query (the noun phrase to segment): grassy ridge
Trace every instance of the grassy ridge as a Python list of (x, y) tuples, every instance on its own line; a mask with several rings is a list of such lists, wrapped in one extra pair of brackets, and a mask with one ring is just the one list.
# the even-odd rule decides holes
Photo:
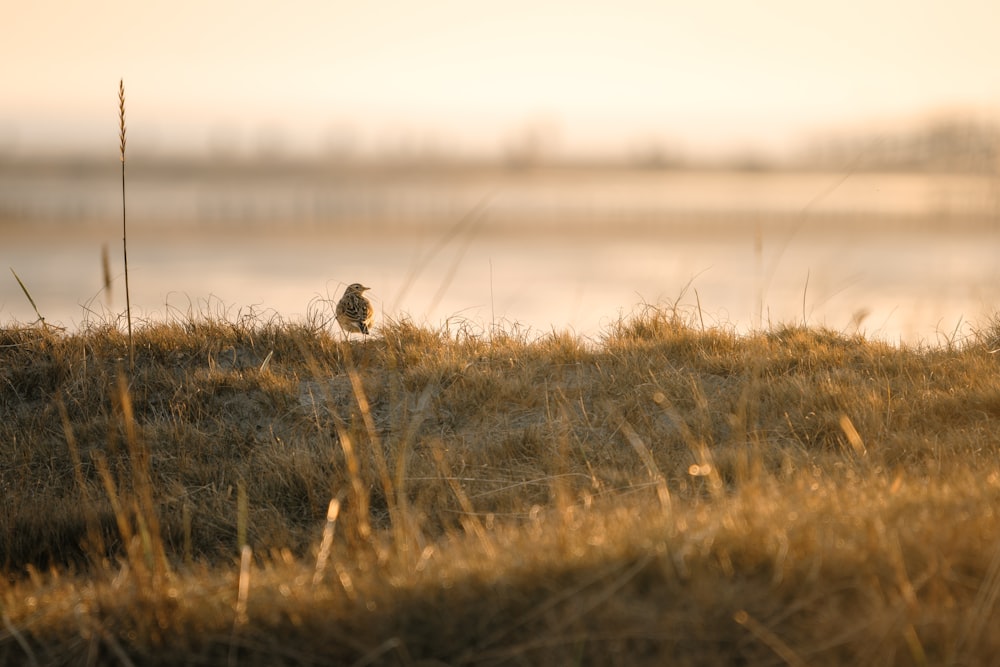
[(615, 325), (596, 343), (557, 333), (535, 339), (514, 331), (430, 330), (404, 321), (386, 324), (377, 338), (351, 345), (304, 325), (247, 318), (150, 325), (135, 330), (135, 373), (126, 378), (126, 336), (112, 325), (69, 335), (28, 328), (0, 332), (0, 475), (5, 507), (0, 516), (0, 551), (8, 580), (0, 586), (0, 661), (187, 663), (528, 664), (923, 664), (987, 662), (1000, 646), (988, 623), (1000, 594), (998, 447), (1000, 327), (993, 323), (960, 347), (924, 349), (896, 347), (819, 330), (784, 328), (742, 336), (722, 329), (700, 330), (675, 311), (649, 308)]

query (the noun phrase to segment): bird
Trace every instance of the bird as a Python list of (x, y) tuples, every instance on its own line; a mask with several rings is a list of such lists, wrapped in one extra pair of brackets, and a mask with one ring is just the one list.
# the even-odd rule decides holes
[(370, 288), (358, 283), (353, 283), (347, 287), (336, 307), (336, 319), (342, 329), (346, 332), (357, 332), (365, 335), (369, 334), (374, 318), (374, 311), (371, 302), (362, 294)]

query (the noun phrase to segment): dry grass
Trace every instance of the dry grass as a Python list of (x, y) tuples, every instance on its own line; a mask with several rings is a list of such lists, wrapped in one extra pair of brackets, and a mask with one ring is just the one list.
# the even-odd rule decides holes
[(119, 144), (121, 168), (122, 202), (122, 231), (125, 293), (126, 297), (126, 314), (128, 341), (129, 367), (130, 374), (134, 369), (134, 344), (132, 332), (132, 320), (130, 302), (130, 293), (128, 276), (127, 233), (126, 200), (126, 183), (125, 179), (126, 159), (126, 149), (125, 94), (122, 78), (119, 85)]
[(310, 326), (255, 318), (201, 319), (136, 327), (134, 374), (125, 375), (123, 332), (108, 324), (70, 335), (36, 327), (0, 331), (0, 552), (6, 576), (0, 587), (0, 664), (856, 664), (982, 664), (1000, 652), (1000, 639), (990, 628), (1000, 590), (1000, 479), (996, 424), (1000, 416), (999, 325), (993, 321), (961, 346), (903, 349), (820, 330), (784, 327), (749, 335), (698, 327), (674, 310), (647, 308), (611, 328), (599, 342), (558, 334), (535, 338), (511, 331), (430, 330), (399, 320), (365, 343), (348, 344)]

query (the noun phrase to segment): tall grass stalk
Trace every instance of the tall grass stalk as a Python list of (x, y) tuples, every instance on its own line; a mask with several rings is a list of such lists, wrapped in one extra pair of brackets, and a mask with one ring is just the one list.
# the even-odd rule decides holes
[(120, 79), (119, 90), (119, 119), (122, 201), (123, 258), (124, 264), (126, 302), (126, 311), (128, 334), (129, 368), (130, 373), (134, 372), (134, 345), (133, 341), (128, 271), (127, 246), (126, 206), (125, 187), (126, 143), (125, 104), (125, 93), (122, 79)]

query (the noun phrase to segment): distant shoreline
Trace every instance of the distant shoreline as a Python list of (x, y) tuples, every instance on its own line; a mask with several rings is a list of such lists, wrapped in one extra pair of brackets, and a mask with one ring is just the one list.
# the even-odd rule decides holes
[[(936, 230), (945, 223), (950, 231), (993, 226), (1000, 213), (1000, 177), (982, 174), (932, 174), (916, 172), (657, 170), (594, 168), (499, 169), (494, 167), (339, 168), (303, 165), (211, 165), (207, 163), (146, 163), (140, 160), (130, 175), (129, 214), (135, 229), (167, 224), (171, 227), (260, 229), (271, 224), (304, 230), (343, 229), (335, 226), (346, 222), (349, 230), (404, 231), (410, 227), (450, 227), (469, 215), (485, 216), (493, 227), (540, 226), (546, 230), (579, 231), (582, 226), (612, 224), (621, 232), (636, 233), (650, 227), (701, 233), (704, 226), (742, 225), (747, 217), (764, 226), (823, 219), (848, 230), (857, 221), (865, 231), (874, 227)], [(67, 221), (81, 227), (119, 217), (118, 162), (0, 165), (0, 224), (10, 228), (18, 223)]]

